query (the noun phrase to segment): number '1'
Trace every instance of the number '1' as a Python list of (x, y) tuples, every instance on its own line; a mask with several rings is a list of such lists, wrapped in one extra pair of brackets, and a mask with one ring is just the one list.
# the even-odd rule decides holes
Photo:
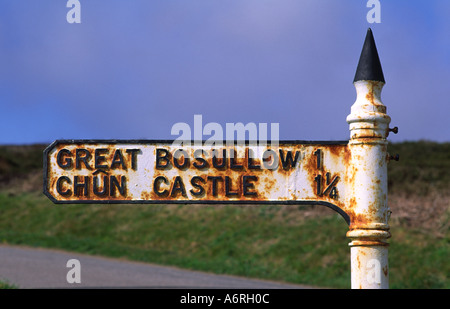
[(317, 169), (321, 169), (322, 162), (321, 157), (322, 157), (321, 150), (322, 149), (317, 149), (314, 153), (315, 157), (316, 155), (317, 161)]

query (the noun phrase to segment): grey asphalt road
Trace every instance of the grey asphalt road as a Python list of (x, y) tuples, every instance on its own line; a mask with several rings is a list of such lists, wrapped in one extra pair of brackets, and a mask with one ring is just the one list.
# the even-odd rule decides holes
[[(234, 276), (212, 274), (144, 263), (93, 256), (55, 250), (30, 248), (20, 246), (0, 245), (0, 280), (14, 284), (21, 288), (162, 288), (183, 288), (192, 289), (197, 288), (250, 289), (303, 289), (312, 287), (238, 277)], [(65, 266), (70, 259), (77, 259), (80, 264), (80, 283), (68, 283), (66, 278), (68, 273), (73, 268)]]

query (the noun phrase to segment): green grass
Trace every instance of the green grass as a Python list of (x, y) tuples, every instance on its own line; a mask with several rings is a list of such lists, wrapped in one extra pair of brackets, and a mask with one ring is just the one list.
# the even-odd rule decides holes
[[(334, 213), (312, 219), (304, 219), (303, 213), (309, 208), (300, 207), (250, 206), (246, 207), (226, 206), (138, 205), (55, 205), (42, 196), (34, 194), (15, 196), (0, 194), (2, 213), (0, 220), (0, 242), (12, 244), (24, 244), (39, 247), (51, 247), (87, 253), (176, 266), (199, 270), (327, 287), (350, 288), (349, 241), (345, 235), (348, 228), (344, 220)], [(447, 276), (450, 271), (448, 263), (449, 251), (449, 238), (436, 239), (418, 230), (408, 230), (393, 226), (390, 254), (390, 283), (392, 288), (450, 288)]]
[(0, 280), (0, 289), (18, 289), (19, 287), (17, 285), (9, 283), (8, 281), (4, 281)]
[(388, 151), (391, 155), (400, 154), (400, 160), (388, 165), (389, 173), (388, 184), (391, 192), (400, 192), (410, 196), (425, 196), (434, 190), (440, 190), (444, 193), (450, 193), (450, 143), (438, 143), (426, 141), (420, 141), (418, 142), (408, 142), (389, 144)]
[(29, 145), (25, 146), (0, 146), (0, 181), (3, 178), (10, 178), (19, 176), (27, 173), (35, 169), (42, 168), (42, 161), (43, 163), (42, 153), (45, 147), (44, 145)]

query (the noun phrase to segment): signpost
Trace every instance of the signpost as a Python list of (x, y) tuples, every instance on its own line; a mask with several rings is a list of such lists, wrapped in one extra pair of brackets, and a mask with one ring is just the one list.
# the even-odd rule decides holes
[(45, 150), (45, 180), (44, 192), (54, 203), (135, 203), (260, 204), (266, 203), (277, 204), (320, 204), (336, 210), (349, 222), (349, 218), (344, 210), (345, 185), (344, 180), (345, 171), (350, 155), (347, 141), (322, 143), (317, 142), (287, 141), (279, 142), (276, 147), (264, 146), (249, 142), (220, 147), (202, 144), (181, 147), (173, 145), (173, 141), (160, 141), (142, 140), (140, 141), (56, 141)]
[(329, 207), (341, 214), (348, 224), (351, 252), (352, 288), (388, 288), (387, 240), (390, 236), (388, 222), (390, 211), (387, 205), (387, 164), (390, 158), (387, 152), (387, 137), (390, 131), (398, 131), (389, 127), (390, 119), (380, 98), (381, 90), (385, 82), (372, 33), (369, 28), (364, 44), (354, 81), (357, 92), (357, 98), (347, 119), (350, 126), (350, 140), (337, 142), (291, 141), (280, 141), (274, 145), (255, 142), (185, 142), (179, 147), (171, 141), (151, 140), (57, 140), (44, 150), (44, 193), (55, 203), (130, 203), (167, 204), (171, 203), (194, 204), (276, 204), (321, 205)]

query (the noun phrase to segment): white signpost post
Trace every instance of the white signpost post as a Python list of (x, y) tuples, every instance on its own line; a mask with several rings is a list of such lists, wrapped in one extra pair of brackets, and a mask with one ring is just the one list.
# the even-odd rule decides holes
[(151, 204), (172, 203), (195, 204), (276, 204), (321, 205), (329, 207), (341, 214), (350, 227), (347, 235), (351, 240), (351, 254), (352, 288), (388, 288), (388, 255), (386, 239), (390, 237), (388, 221), (390, 212), (387, 203), (387, 163), (391, 158), (387, 152), (387, 138), (389, 130), (390, 119), (380, 98), (384, 79), (371, 30), (369, 28), (354, 81), (357, 92), (357, 98), (347, 119), (350, 126), (350, 140), (341, 142), (281, 141), (274, 145), (266, 144), (262, 145), (255, 141), (229, 143), (223, 142), (216, 144), (185, 142), (179, 147), (171, 141), (145, 140), (57, 140), (44, 150), (44, 193), (55, 203), (146, 203)]

